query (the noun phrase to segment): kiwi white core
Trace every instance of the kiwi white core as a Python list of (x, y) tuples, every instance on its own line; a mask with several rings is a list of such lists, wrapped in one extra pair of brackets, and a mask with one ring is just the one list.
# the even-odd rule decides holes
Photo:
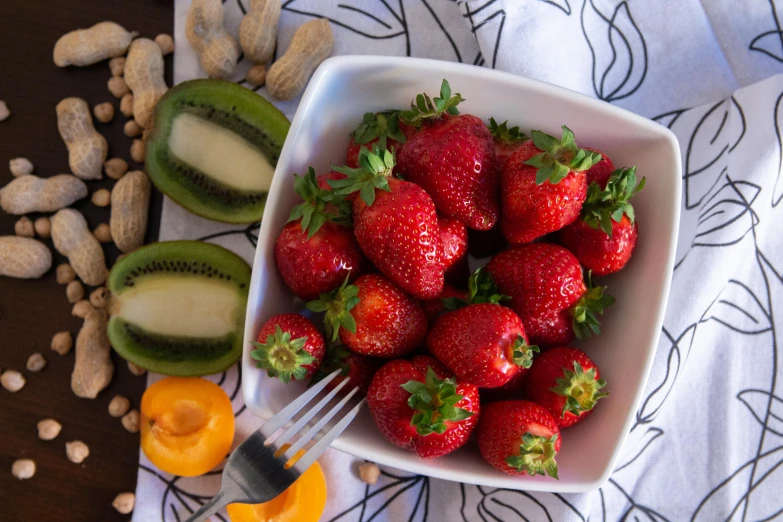
[(135, 286), (127, 289), (114, 297), (112, 314), (151, 333), (168, 336), (202, 338), (216, 338), (224, 336), (236, 330), (239, 316), (243, 303), (230, 283), (197, 276), (190, 277), (184, 276), (175, 277), (151, 275), (138, 280)]
[(241, 136), (221, 126), (189, 113), (181, 113), (174, 118), (168, 142), (170, 150), (177, 158), (208, 176), (229, 186), (243, 191), (264, 192), (268, 191), (275, 170), (262, 153)]

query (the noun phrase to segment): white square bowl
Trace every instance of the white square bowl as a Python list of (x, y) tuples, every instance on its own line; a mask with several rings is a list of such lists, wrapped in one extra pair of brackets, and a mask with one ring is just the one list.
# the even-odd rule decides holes
[(674, 261), (681, 196), (680, 151), (675, 137), (668, 129), (652, 121), (593, 98), (541, 82), (485, 68), (449, 62), (408, 58), (363, 56), (346, 56), (327, 59), (316, 71), (299, 105), (276, 169), (259, 234), (248, 302), (243, 360), (243, 391), (247, 406), (257, 415), (267, 420), (304, 390), (304, 383), (284, 385), (257, 369), (249, 353), (262, 324), (274, 314), (303, 311), (302, 305), (285, 286), (276, 269), (273, 244), (291, 209), (298, 201), (293, 189), (293, 173), (304, 174), (311, 165), (319, 173), (328, 172), (330, 163), (343, 164), (350, 132), (357, 126), (365, 112), (408, 107), (416, 93), (437, 94), (443, 77), (467, 100), (459, 105), (460, 112), (520, 125), (523, 130), (540, 129), (559, 137), (562, 123), (572, 128), (580, 145), (596, 147), (606, 152), (617, 166), (637, 165), (639, 175), (648, 177), (645, 189), (633, 199), (641, 234), (632, 260), (624, 271), (601, 280), (618, 301), (603, 317), (604, 336), (579, 345), (598, 364), (611, 392), (586, 422), (564, 431), (562, 449), (557, 458), (560, 478), (503, 475), (483, 461), (474, 442), (447, 456), (426, 461), (387, 442), (374, 425), (367, 408), (332, 445), (335, 449), (384, 465), (437, 478), (494, 487), (536, 491), (583, 492), (599, 488), (609, 477), (636, 412), (652, 363), (664, 315)]

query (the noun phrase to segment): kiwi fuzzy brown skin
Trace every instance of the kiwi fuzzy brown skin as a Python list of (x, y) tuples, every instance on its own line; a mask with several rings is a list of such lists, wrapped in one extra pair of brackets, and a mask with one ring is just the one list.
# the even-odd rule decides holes
[[(274, 169), (290, 126), (289, 121), (280, 111), (258, 94), (232, 82), (208, 79), (186, 81), (169, 90), (157, 104), (153, 129), (145, 143), (145, 164), (148, 175), (157, 188), (190, 212), (212, 220), (230, 223), (251, 223), (261, 219), (267, 194), (264, 190), (242, 190), (224, 183), (184, 162), (173, 154), (169, 145), (174, 119), (183, 113), (191, 114), (230, 131), (242, 138), (265, 157), (269, 165)], [(260, 175), (252, 172), (247, 175)]]
[[(194, 376), (211, 374), (225, 370), (237, 361), (242, 353), (245, 313), (251, 273), (250, 266), (236, 254), (216, 245), (195, 241), (172, 241), (151, 244), (138, 249), (115, 264), (109, 276), (107, 286), (110, 292), (108, 334), (111, 345), (123, 358), (150, 371), (175, 376)], [(133, 319), (145, 314), (144, 291), (156, 292), (151, 299), (155, 302), (155, 296), (170, 294), (171, 306), (160, 310), (151, 310), (147, 318), (139, 322)], [(156, 332), (137, 323), (144, 322), (180, 324), (180, 329), (176, 334)], [(190, 319), (194, 329), (208, 329), (204, 324), (214, 319), (213, 315), (220, 315), (219, 328), (212, 336), (202, 331), (200, 337), (185, 324)], [(195, 308), (192, 314), (171, 310), (180, 304), (188, 310)]]

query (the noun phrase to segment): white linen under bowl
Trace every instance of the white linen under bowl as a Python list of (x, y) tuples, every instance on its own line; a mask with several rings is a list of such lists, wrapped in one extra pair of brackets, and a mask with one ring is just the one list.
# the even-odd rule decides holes
[(332, 445), (335, 449), (384, 465), (447, 480), (521, 490), (561, 492), (583, 492), (599, 488), (609, 477), (632, 421), (647, 380), (664, 315), (674, 261), (681, 196), (680, 151), (675, 137), (668, 129), (652, 121), (592, 98), (555, 86), (487, 68), (434, 60), (369, 56), (346, 56), (327, 59), (315, 72), (300, 103), (276, 169), (259, 234), (248, 301), (243, 360), (243, 391), (247, 406), (260, 417), (268, 419), (304, 390), (304, 383), (284, 385), (257, 369), (249, 353), (262, 324), (274, 314), (301, 311), (301, 302), (296, 301), (279, 276), (274, 259), (274, 240), (298, 199), (293, 190), (293, 173), (305, 174), (310, 165), (319, 173), (328, 172), (330, 163), (343, 164), (350, 132), (357, 126), (365, 112), (408, 107), (412, 98), (421, 91), (437, 96), (443, 77), (467, 100), (459, 105), (460, 111), (521, 126), (522, 130), (539, 129), (559, 137), (562, 123), (572, 128), (579, 144), (605, 150), (617, 166), (637, 165), (639, 175), (648, 178), (646, 188), (633, 199), (641, 234), (632, 261), (621, 273), (601, 280), (618, 301), (603, 318), (604, 335), (580, 345), (599, 366), (610, 393), (586, 422), (563, 432), (562, 450), (557, 457), (560, 478), (504, 475), (483, 461), (474, 442), (447, 456), (426, 460), (390, 444), (376, 429), (367, 408)]

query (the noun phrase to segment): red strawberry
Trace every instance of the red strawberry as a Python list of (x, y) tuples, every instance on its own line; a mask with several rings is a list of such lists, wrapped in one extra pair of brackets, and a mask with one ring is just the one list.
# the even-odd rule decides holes
[(525, 398), (548, 409), (561, 429), (570, 427), (581, 421), (592, 412), (597, 401), (609, 394), (599, 391), (607, 384), (600, 377), (600, 372), (593, 362), (584, 352), (570, 347), (557, 347), (546, 351), (537, 358), (528, 374), (523, 391)]
[(318, 371), (313, 378), (314, 383), (338, 369), (342, 369), (341, 374), (328, 383), (326, 388), (331, 390), (345, 380), (349, 381), (341, 390), (347, 392), (358, 386), (361, 392), (365, 394), (376, 371), (383, 365), (384, 360), (350, 352), (346, 347), (338, 344), (327, 349), (326, 356)]
[(362, 122), (352, 134), (347, 153), (346, 164), (352, 168), (359, 168), (358, 158), (361, 147), (372, 148), (376, 143), (380, 149), (393, 149), (398, 154), (409, 137), (415, 133), (415, 128), (399, 121), (399, 111), (386, 111), (375, 113), (365, 113)]
[(517, 315), (511, 310), (498, 304), (505, 296), (500, 295), (488, 274), (479, 268), (471, 277), (469, 284), (469, 298), (467, 302), (457, 298), (445, 299), (444, 304), (449, 311), (438, 318), (427, 336), (427, 349), (463, 381), (487, 388), (502, 386), (517, 374), (520, 368), (527, 368), (531, 364), (533, 353), (538, 351), (538, 347), (528, 345), (523, 324)]
[(611, 296), (604, 294), (604, 287), (593, 287), (589, 277), (586, 286), (579, 262), (573, 254), (561, 246), (543, 243), (532, 243), (512, 247), (496, 256), (488, 263), (487, 268), (501, 292), (511, 297), (509, 305), (521, 318), (531, 343), (546, 347), (570, 342), (576, 336), (582, 339), (601, 332), (598, 317), (614, 300)]
[[(331, 172), (324, 174), (319, 175), (317, 178), (317, 183), (319, 188), (326, 191), (331, 191), (332, 189), (331, 185), (329, 184), (329, 180), (339, 180), (348, 178), (346, 175), (335, 171), (331, 171)], [(356, 198), (359, 194), (353, 193), (351, 194), (346, 194), (344, 197), (345, 200), (352, 203)]]
[(359, 158), (360, 168), (356, 169), (341, 167), (335, 169), (348, 175), (347, 179), (329, 182), (339, 194), (344, 194), (359, 191), (360, 195), (353, 203), (354, 231), (358, 243), (365, 254), (383, 274), (408, 293), (420, 299), (429, 299), (438, 295), (443, 288), (445, 268), (436, 211), (431, 199), (423, 189), (414, 183), (390, 177), (395, 163), (393, 152), (381, 151), (376, 146), (372, 152), (363, 148)]
[(340, 196), (318, 188), (314, 172), (311, 167), (304, 177), (295, 175), (295, 190), (305, 201), (292, 210), (288, 221), (275, 241), (275, 259), (283, 281), (300, 299), (310, 300), (339, 286), (349, 274), (354, 278), (361, 272), (364, 258), (350, 226), (350, 206)]
[(587, 147), (584, 149), (600, 154), (602, 158), (598, 163), (596, 163), (586, 171), (586, 178), (588, 186), (594, 182), (598, 183), (601, 188), (605, 188), (608, 180), (611, 175), (615, 170), (612, 160), (600, 150), (591, 147)]
[(443, 248), (444, 264), (446, 270), (445, 275), (446, 279), (455, 284), (462, 286), (469, 276), (469, 271), (467, 255), (468, 249), (468, 236), (467, 229), (463, 223), (458, 220), (438, 214), (438, 219), (441, 243)]
[(635, 212), (629, 200), (644, 187), (645, 178), (636, 184), (635, 166), (629, 169), (619, 169), (611, 175), (603, 191), (597, 182), (590, 185), (587, 198), (583, 207), (581, 218), (562, 230), (559, 237), (562, 243), (573, 252), (583, 267), (599, 276), (611, 274), (623, 268), (629, 261), (636, 244), (638, 229), (635, 219)]
[(555, 458), (561, 446), (560, 432), (554, 418), (546, 409), (534, 403), (522, 400), (508, 400), (482, 405), (481, 420), (477, 429), (477, 439), (481, 455), (485, 461), (497, 469), (509, 474), (547, 475), (558, 479), (558, 470)]
[(325, 345), (323, 337), (312, 322), (302, 315), (290, 313), (274, 316), (267, 321), (261, 329), (258, 335), (258, 342), (251, 343), (257, 348), (251, 352), (251, 357), (257, 360), (257, 367), (267, 370), (268, 377), (276, 377), (284, 383), (288, 383), (292, 380), (301, 380), (311, 377), (318, 368), (325, 355)]
[(503, 400), (518, 399), (522, 397), (522, 391), (529, 369), (520, 367), (517, 373), (507, 383), (502, 386), (494, 388), (480, 388), (480, 398), (482, 403), (486, 402)]
[(443, 299), (455, 297), (464, 300), (468, 300), (468, 292), (463, 290), (458, 289), (446, 283), (443, 290), (437, 298), (420, 302), (427, 317), (428, 323), (431, 326), (437, 318), (445, 309), (443, 302)]
[(479, 413), (478, 389), (470, 384), (458, 382), (442, 368), (439, 363), (429, 356), (418, 356), (409, 361), (400, 359), (387, 362), (374, 376), (367, 395), (367, 403), (376, 425), (387, 440), (400, 447), (412, 451), (422, 458), (440, 457), (457, 449), (466, 443), (478, 421)]
[(427, 318), (419, 303), (380, 274), (367, 274), (357, 279), (353, 285), (344, 285), (328, 294), (323, 294), (320, 298), (307, 304), (308, 309), (318, 312), (326, 312), (325, 321), (327, 335), (332, 342), (339, 336), (343, 344), (355, 352), (360, 354), (387, 358), (398, 357), (410, 352), (422, 344), (427, 332)]
[(432, 100), (425, 94), (418, 95), (410, 110), (402, 113), (400, 119), (418, 128), (418, 132), (408, 140), (398, 155), (398, 169), (405, 178), (423, 187), (431, 196), (438, 210), (447, 216), (455, 218), (472, 228), (486, 230), (494, 226), (498, 217), (498, 177), (492, 136), (480, 118), (470, 115), (459, 115), (456, 105), (463, 100), (458, 93), (452, 97), (448, 82), (444, 80), (441, 89), (441, 97)]
[(514, 152), (526, 141), (531, 139), (521, 132), (518, 126), (507, 128), (507, 120), (500, 124), (495, 121), (494, 118), (490, 118), (489, 130), (493, 137), (498, 168), (502, 169), (513, 152)]
[(587, 185), (584, 171), (600, 160), (600, 155), (577, 147), (573, 133), (563, 125), (563, 137), (559, 140), (540, 131), (532, 131), (532, 140), (524, 143), (514, 152), (501, 172), (501, 226), (504, 234), (511, 244), (519, 244), (529, 242), (546, 234), (560, 229), (577, 219), (587, 192)]

